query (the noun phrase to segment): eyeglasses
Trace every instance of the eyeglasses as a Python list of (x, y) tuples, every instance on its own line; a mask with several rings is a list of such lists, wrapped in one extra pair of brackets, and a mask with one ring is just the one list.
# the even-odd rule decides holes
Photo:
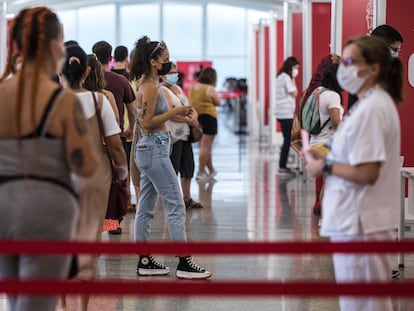
[(166, 45), (164, 41), (159, 41), (161, 42), (158, 42), (154, 49), (150, 53), (148, 58), (151, 59), (152, 56), (160, 49), (164, 50), (166, 49)]
[(362, 62), (362, 60), (356, 60), (350, 57), (346, 58), (343, 58), (339, 60), (339, 63), (344, 64), (342, 65), (347, 66), (355, 64)]
[(401, 52), (401, 48), (397, 47), (395, 47), (389, 46), (390, 50), (391, 50), (396, 53), (400, 53)]

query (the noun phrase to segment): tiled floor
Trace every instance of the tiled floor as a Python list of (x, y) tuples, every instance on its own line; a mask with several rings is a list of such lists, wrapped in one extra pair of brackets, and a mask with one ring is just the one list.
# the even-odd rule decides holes
[[(301, 174), (290, 180), (281, 180), (276, 176), (278, 155), (267, 150), (263, 144), (251, 140), (249, 135), (234, 135), (233, 115), (223, 108), (219, 120), (219, 134), (214, 146), (214, 161), (218, 174), (215, 181), (199, 184), (194, 180), (192, 184), (193, 199), (202, 201), (203, 209), (187, 211), (187, 228), (189, 240), (196, 241), (254, 241), (319, 240), (316, 223), (317, 219), (312, 215), (313, 191), (313, 179), (304, 183)], [(281, 297), (267, 298), (256, 298), (252, 296), (244, 298), (229, 297), (225, 298), (210, 297), (202, 298), (184, 296), (175, 298), (155, 297), (139, 297), (137, 292), (137, 297), (92, 297), (90, 304), (90, 311), (117, 310), (121, 311), (143, 310), (147, 311), (192, 310), (246, 310), (299, 311), (316, 310), (337, 311), (338, 307), (336, 298), (325, 299), (308, 297), (292, 298)], [(197, 262), (213, 272), (212, 278), (218, 280), (272, 280), (276, 281), (307, 280), (334, 280), (331, 256), (263, 256), (222, 256), (195, 256)], [(137, 258), (130, 256), (113, 256), (101, 255), (99, 263), (100, 278), (138, 279), (135, 273)], [(128, 214), (122, 224), (123, 232), (120, 236), (104, 234), (102, 239), (113, 241), (133, 241), (133, 214)], [(152, 240), (168, 239), (167, 226), (162, 209), (160, 206), (152, 230)], [(178, 260), (171, 256), (156, 256), (173, 269), (172, 273), (167, 279), (174, 281), (174, 271)], [(396, 301), (396, 310), (414, 310), (414, 304), (408, 301), (403, 305)], [(406, 260), (406, 275), (413, 276), (412, 258), (408, 256)], [(76, 310), (73, 299), (69, 303), (68, 310)], [(0, 310), (7, 310), (3, 298), (0, 302)], [(198, 150), (196, 146), (195, 151), (197, 160)]]

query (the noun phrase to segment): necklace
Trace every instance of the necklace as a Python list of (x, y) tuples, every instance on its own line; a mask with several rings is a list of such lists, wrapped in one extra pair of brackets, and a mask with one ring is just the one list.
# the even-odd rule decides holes
[(159, 81), (158, 81), (153, 78), (149, 76), (144, 75), (144, 80), (148, 80), (151, 81), (157, 85), (159, 84)]

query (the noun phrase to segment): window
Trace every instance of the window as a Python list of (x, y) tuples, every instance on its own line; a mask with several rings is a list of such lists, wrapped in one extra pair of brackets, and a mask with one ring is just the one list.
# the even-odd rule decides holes
[(152, 41), (160, 41), (160, 25), (159, 27), (160, 7), (158, 4), (144, 4), (142, 5), (127, 5), (121, 6), (120, 13), (120, 37), (117, 44), (127, 46), (130, 52), (134, 47), (136, 42), (144, 35), (148, 36)]
[(178, 60), (187, 59), (191, 57), (195, 57), (199, 59), (202, 57), (202, 42), (203, 38), (202, 33), (202, 23), (203, 11), (201, 6), (197, 5), (185, 5), (165, 4), (163, 8), (163, 38), (167, 45), (170, 52), (170, 59)]
[(93, 44), (102, 40), (109, 42), (113, 47), (116, 42), (115, 5), (103, 5), (101, 6), (96, 6), (81, 8), (78, 11), (78, 42), (87, 53), (91, 53)]
[(76, 24), (77, 15), (76, 17), (77, 12), (74, 10), (67, 10), (65, 11), (57, 12), (58, 17), (62, 24), (63, 24), (64, 34), (64, 41), (73, 40), (77, 40), (77, 27), (76, 29), (77, 23)]

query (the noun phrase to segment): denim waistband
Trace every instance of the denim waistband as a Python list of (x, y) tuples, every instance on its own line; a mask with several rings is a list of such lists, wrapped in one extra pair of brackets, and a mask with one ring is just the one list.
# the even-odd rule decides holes
[(169, 131), (155, 130), (149, 130), (148, 132), (144, 134), (141, 131), (141, 136), (157, 136), (161, 135), (170, 136), (170, 132)]

